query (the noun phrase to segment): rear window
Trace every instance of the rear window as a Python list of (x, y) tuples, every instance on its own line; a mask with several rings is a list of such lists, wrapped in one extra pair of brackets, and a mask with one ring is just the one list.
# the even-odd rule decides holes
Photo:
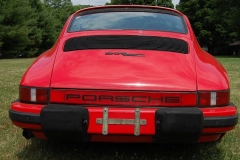
[(182, 17), (180, 16), (173, 15), (161, 13), (141, 12), (104, 12), (106, 13), (101, 13), (89, 14), (81, 16), (75, 16), (68, 30), (70, 32), (84, 31), (95, 30), (145, 30), (160, 31), (164, 31), (182, 33), (186, 33), (184, 26)]

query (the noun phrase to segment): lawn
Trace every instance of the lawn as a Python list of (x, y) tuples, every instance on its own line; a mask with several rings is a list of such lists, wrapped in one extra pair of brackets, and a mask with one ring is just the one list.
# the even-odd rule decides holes
[[(89, 143), (67, 142), (57, 142), (35, 139), (27, 140), (23, 138), (21, 134), (22, 130), (19, 128), (12, 125), (8, 117), (8, 110), (12, 101), (18, 98), (18, 86), (22, 76), (26, 70), (35, 59), (7, 59), (5, 60), (0, 60), (0, 140), (0, 159), (37, 159), (35, 160), (44, 159), (92, 159), (145, 159), (161, 159), (165, 160), (174, 159), (219, 159), (240, 159), (240, 125), (236, 126), (235, 130), (228, 132), (221, 142), (203, 143), (187, 145), (173, 144), (166, 145), (160, 144), (128, 144), (106, 143)], [(231, 101), (240, 109), (240, 58), (218, 57), (217, 58), (227, 70), (230, 77), (231, 85)]]

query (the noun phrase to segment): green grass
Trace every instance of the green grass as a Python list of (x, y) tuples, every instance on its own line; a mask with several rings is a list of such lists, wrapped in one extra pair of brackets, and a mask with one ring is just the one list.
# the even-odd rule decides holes
[[(215, 159), (219, 160), (224, 159), (240, 159), (240, 127), (238, 124), (233, 131), (228, 132), (221, 142), (202, 143), (189, 145), (171, 144), (166, 145), (160, 144), (128, 144), (106, 143), (89, 143), (67, 142), (57, 142), (35, 139), (27, 140), (23, 138), (21, 134), (22, 130), (17, 127), (12, 125), (8, 117), (8, 110), (12, 101), (18, 98), (18, 86), (22, 76), (26, 70), (35, 59), (7, 59), (5, 60), (0, 60), (0, 137), (0, 159), (29, 159), (33, 160), (46, 159), (94, 159), (148, 159), (158, 160), (161, 159), (165, 160), (174, 159)], [(231, 85), (231, 101), (240, 109), (240, 58), (222, 57), (217, 57), (217, 58), (227, 70), (230, 77)]]

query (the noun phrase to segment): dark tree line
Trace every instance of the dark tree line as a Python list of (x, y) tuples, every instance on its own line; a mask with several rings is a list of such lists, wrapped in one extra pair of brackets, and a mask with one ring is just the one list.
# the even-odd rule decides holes
[[(0, 58), (31, 57), (39, 55), (44, 51), (52, 47), (60, 33), (66, 20), (70, 15), (78, 10), (89, 6), (73, 6), (70, 0), (0, 0)], [(201, 46), (206, 46), (211, 54), (228, 54), (229, 49), (228, 45), (240, 39), (240, 0), (180, 0), (179, 6), (177, 4), (177, 9), (187, 15), (190, 21), (197, 38)], [(106, 4), (107, 5), (111, 4), (115, 5), (124, 4), (130, 5), (134, 4), (141, 5), (155, 5), (173, 8), (172, 0), (111, 0), (111, 2)]]
[(106, 3), (106, 5), (145, 5), (160, 6), (171, 8), (174, 8), (174, 6), (172, 2), (172, 0), (111, 0), (111, 2), (110, 3)]
[(192, 27), (199, 42), (201, 46), (207, 46), (208, 50), (211, 54), (231, 54), (231, 49), (228, 45), (240, 39), (240, 16), (239, 18), (240, 12), (240, 1), (238, 0), (181, 0), (178, 6), (177, 4), (177, 9), (186, 15), (187, 15), (191, 23)]
[(80, 9), (89, 6), (79, 6), (81, 5), (73, 6), (70, 0), (46, 0), (42, 1), (40, 0), (0, 0), (0, 58), (30, 57), (36, 56), (40, 54), (44, 51), (51, 48), (55, 42), (59, 35), (62, 29), (64, 24), (69, 16), (73, 13)]

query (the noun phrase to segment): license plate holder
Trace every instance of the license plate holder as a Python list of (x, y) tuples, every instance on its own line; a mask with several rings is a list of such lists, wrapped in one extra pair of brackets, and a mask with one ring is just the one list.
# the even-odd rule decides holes
[(140, 109), (138, 108), (135, 109), (135, 119), (109, 119), (108, 116), (108, 108), (103, 108), (103, 118), (97, 118), (96, 121), (97, 124), (102, 124), (102, 133), (103, 135), (107, 135), (108, 133), (108, 125), (134, 125), (134, 135), (138, 136), (139, 134), (140, 136), (140, 125), (145, 125), (147, 124), (147, 120), (145, 119), (140, 119)]

